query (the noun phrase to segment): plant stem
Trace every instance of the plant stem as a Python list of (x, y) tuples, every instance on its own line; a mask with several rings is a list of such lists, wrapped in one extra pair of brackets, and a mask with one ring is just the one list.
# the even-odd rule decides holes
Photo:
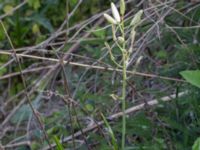
[(122, 110), (123, 114), (122, 119), (122, 150), (124, 150), (125, 146), (125, 142), (126, 128), (126, 116), (125, 112), (126, 106), (126, 99), (125, 101), (126, 97), (126, 78), (127, 80), (126, 71), (126, 57), (125, 59), (126, 55), (124, 53), (123, 55), (123, 78), (122, 93)]
[[(122, 93), (122, 110), (123, 114), (122, 119), (122, 143), (121, 147), (122, 145), (122, 150), (126, 149), (125, 148), (125, 144), (126, 128), (126, 116), (125, 112), (126, 106), (126, 84), (127, 86), (126, 81), (127, 77), (126, 73), (127, 63), (126, 65), (127, 59), (127, 53), (125, 49), (125, 41), (122, 46), (123, 47), (122, 51), (123, 59), (123, 78)], [(125, 39), (124, 27), (124, 23), (122, 18), (122, 23), (120, 27), (122, 33), (122, 37)]]

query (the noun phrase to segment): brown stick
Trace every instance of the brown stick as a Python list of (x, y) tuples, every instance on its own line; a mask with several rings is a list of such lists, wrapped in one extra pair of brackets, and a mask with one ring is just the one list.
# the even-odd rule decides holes
[(17, 143), (16, 143), (3, 146), (0, 147), (1, 148), (2, 147), (4, 149), (8, 148), (12, 148), (26, 145), (29, 146), (31, 145), (31, 142), (29, 141), (25, 141)]
[[(73, 66), (77, 66), (86, 68), (95, 69), (111, 71), (123, 72), (121, 71), (123, 70), (114, 68), (99, 66), (90, 65), (86, 64), (82, 64), (77, 62), (63, 61), (64, 64), (68, 64)], [(128, 74), (137, 75), (147, 77), (154, 78), (158, 78), (168, 80), (180, 82), (186, 82), (185, 80), (174, 78), (162, 76), (157, 75), (153, 74), (144, 73), (133, 71), (127, 71)], [(22, 57), (37, 59), (50, 61), (59, 63), (57, 64), (53, 67), (51, 69), (47, 74), (50, 73), (60, 65), (60, 61), (59, 59), (51, 58), (47, 58), (38, 56), (22, 54), (16, 54), (17, 56)], [(7, 52), (3, 51), (0, 50), (0, 54), (11, 55), (13, 54), (11, 52)], [(67, 56), (65, 58), (67, 59), (69, 55), (65, 55)], [(3, 78), (2, 76), (0, 79)]]

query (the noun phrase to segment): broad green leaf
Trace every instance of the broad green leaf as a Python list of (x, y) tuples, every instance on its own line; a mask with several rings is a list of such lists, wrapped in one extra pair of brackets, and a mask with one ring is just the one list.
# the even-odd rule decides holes
[(195, 86), (200, 88), (200, 70), (188, 70), (184, 71), (180, 72), (180, 73), (186, 81), (187, 81), (191, 84)]
[(200, 150), (200, 138), (197, 138), (192, 147), (192, 150)]

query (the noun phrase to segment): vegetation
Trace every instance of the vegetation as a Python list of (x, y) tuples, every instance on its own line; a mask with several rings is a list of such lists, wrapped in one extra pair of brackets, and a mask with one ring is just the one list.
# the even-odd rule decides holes
[(193, 0), (186, 1), (182, 0), (156, 1), (118, 0), (114, 1), (98, 0), (4, 0), (0, 0), (0, 149), (33, 150), (62, 149), (117, 150), (200, 150), (200, 89), (200, 47), (199, 43), (200, 37), (199, 25), (200, 7), (200, 2)]

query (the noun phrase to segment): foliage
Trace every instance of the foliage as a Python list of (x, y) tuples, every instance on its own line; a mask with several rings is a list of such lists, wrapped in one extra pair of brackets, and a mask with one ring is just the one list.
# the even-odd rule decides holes
[(200, 138), (197, 138), (193, 146), (192, 145), (192, 150), (199, 150), (200, 148)]
[(57, 136), (54, 136), (54, 140), (57, 146), (57, 150), (64, 150), (64, 149)]
[[(200, 11), (199, 2), (178, 0), (160, 3), (159, 1), (146, 1), (142, 3), (134, 1), (124, 4), (123, 0), (113, 2), (119, 5), (120, 15), (124, 17), (124, 36), (121, 35), (120, 26), (115, 25), (115, 38), (111, 25), (104, 20), (103, 13), (111, 14), (111, 11), (104, 11), (110, 8), (110, 1), (102, 0), (86, 0), (82, 1), (76, 0), (30, 0), (18, 9), (14, 10), (23, 1), (17, 0), (0, 0), (0, 17), (6, 14), (2, 21), (16, 50), (17, 54), (23, 54), (31, 57), (19, 56), (23, 74), (27, 87), (23, 86), (20, 70), (7, 36), (0, 25), (0, 149), (13, 144), (19, 144), (16, 149), (32, 150), (43, 149), (49, 146), (42, 129), (46, 131), (50, 144), (56, 144), (57, 149), (61, 150), (65, 148), (75, 149), (120, 149), (121, 145), (123, 124), (120, 117), (113, 119), (107, 117), (122, 111), (122, 83), (126, 83), (124, 99), (126, 108), (133, 107), (145, 102), (144, 108), (124, 116), (126, 123), (125, 150), (159, 150), (164, 149), (175, 150), (198, 150), (200, 143), (199, 135), (200, 127), (200, 93), (199, 89), (200, 85), (200, 38), (199, 21)], [(123, 74), (116, 70), (109, 71), (109, 68), (122, 69), (118, 66), (123, 65), (123, 56), (120, 49), (116, 44), (126, 45), (126, 49), (132, 51), (127, 59), (124, 72), (128, 77), (122, 82)], [(141, 15), (141, 9), (145, 12), (135, 33), (129, 24), (133, 25), (138, 18), (136, 14)], [(27, 103), (27, 95), (29, 96), (37, 115), (40, 119), (41, 127)], [(84, 129), (95, 125), (99, 121), (103, 121), (104, 125), (86, 133), (80, 133)], [(61, 68), (62, 58), (67, 56), (67, 60), (80, 65), (74, 66), (68, 62)], [(71, 16), (68, 23), (59, 30), (66, 18), (67, 8)], [(155, 106), (150, 106), (145, 103), (152, 99), (156, 99), (160, 102)], [(161, 101), (162, 97), (173, 95), (177, 95), (168, 102)], [(123, 18), (111, 15), (115, 24)], [(82, 134), (74, 140), (72, 135), (77, 132)], [(71, 100), (66, 92), (66, 80), (70, 93)], [(60, 63), (59, 67), (52, 69), (56, 63)], [(184, 96), (179, 96), (180, 92), (185, 92)], [(162, 76), (173, 78), (173, 81)], [(72, 54), (68, 54), (69, 50), (73, 50)], [(106, 67), (100, 69), (94, 66)], [(135, 71), (144, 73), (138, 75)], [(3, 52), (11, 53), (6, 56)], [(46, 59), (40, 59), (35, 57), (41, 57)], [(70, 140), (65, 139), (71, 136)], [(47, 59), (59, 60), (53, 61)]]
[(182, 71), (181, 74), (188, 82), (195, 86), (199, 87), (200, 89), (200, 70), (197, 70), (193, 71)]

